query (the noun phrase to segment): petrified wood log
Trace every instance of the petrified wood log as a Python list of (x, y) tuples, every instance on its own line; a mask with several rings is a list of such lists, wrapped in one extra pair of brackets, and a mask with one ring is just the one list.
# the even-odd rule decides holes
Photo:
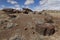
[(40, 34), (45, 35), (43, 36), (48, 35), (53, 35), (55, 32), (55, 26), (51, 24), (47, 23), (43, 23), (45, 24), (37, 24), (36, 27), (36, 31)]

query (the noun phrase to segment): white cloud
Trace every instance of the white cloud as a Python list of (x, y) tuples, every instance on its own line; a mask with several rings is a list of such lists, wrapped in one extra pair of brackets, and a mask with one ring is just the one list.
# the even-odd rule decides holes
[(49, 10), (60, 10), (60, 0), (41, 0), (39, 3), (41, 4), (37, 6), (34, 8), (38, 8), (34, 10), (44, 10), (42, 9)]
[(10, 3), (15, 6), (14, 7), (14, 8), (19, 10), (20, 8), (20, 6), (17, 1), (13, 0), (8, 0), (6, 1)]
[(4, 7), (5, 9), (5, 5), (1, 5), (0, 8), (1, 11)]
[(34, 2), (34, 0), (26, 0), (24, 4), (27, 5), (33, 4)]
[(6, 5), (2, 5), (0, 6), (4, 8), (5, 6)]
[(15, 4), (15, 7), (19, 7), (21, 6), (17, 4), (16, 6)]
[(20, 5), (16, 4), (15, 7), (15, 9), (20, 10), (21, 9)]
[(11, 4), (17, 4), (17, 2), (15, 1), (11, 1)]
[[(44, 1), (40, 1), (40, 5), (43, 6), (60, 6), (60, 0), (42, 0)], [(42, 5), (43, 4), (45, 5)]]
[(17, 2), (13, 0), (8, 0), (6, 1), (12, 4), (17, 4)]

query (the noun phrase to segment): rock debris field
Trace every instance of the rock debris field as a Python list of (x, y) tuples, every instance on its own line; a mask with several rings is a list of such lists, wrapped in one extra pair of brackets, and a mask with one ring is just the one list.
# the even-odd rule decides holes
[[(31, 11), (33, 10), (27, 8), (23, 8), (23, 10), (17, 10), (9, 8), (5, 9), (0, 10), (0, 40), (60, 40), (60, 17), (57, 17), (56, 15), (55, 17), (46, 12), (44, 12), (44, 10), (39, 12), (35, 11)], [(57, 14), (56, 12), (55, 16), (56, 14)], [(45, 11), (46, 11), (46, 10), (45, 9)], [(50, 11), (51, 11), (51, 10), (50, 9)]]

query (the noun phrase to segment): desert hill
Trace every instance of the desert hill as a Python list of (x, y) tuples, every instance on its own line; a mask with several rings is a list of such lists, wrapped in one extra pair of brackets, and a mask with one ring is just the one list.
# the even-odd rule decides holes
[(45, 13), (46, 13), (55, 17), (60, 17), (60, 10), (44, 10), (40, 12)]
[[(52, 10), (48, 11), (46, 10), (44, 11), (36, 12), (38, 11), (33, 11), (30, 9), (18, 10), (20, 11), (16, 10), (12, 10), (12, 12), (9, 8), (8, 10), (6, 9), (2, 9), (4, 10), (0, 10), (0, 40), (60, 40), (60, 19), (59, 15), (60, 15), (59, 13), (60, 11), (57, 11), (55, 14), (55, 11), (50, 11)], [(58, 14), (57, 15), (57, 13), (58, 13)]]

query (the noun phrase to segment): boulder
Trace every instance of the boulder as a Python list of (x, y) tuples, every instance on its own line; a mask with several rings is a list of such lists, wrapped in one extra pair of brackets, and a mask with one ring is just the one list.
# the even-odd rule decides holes
[(30, 12), (34, 12), (32, 10), (27, 8), (23, 8), (23, 13), (28, 14)]
[(36, 31), (40, 34), (45, 36), (48, 35), (49, 36), (54, 34), (55, 32), (55, 26), (53, 24), (47, 23), (43, 23), (45, 24), (36, 24)]
[(21, 13), (21, 11), (19, 10), (14, 9), (10, 8), (5, 8), (1, 10), (4, 11), (8, 13), (8, 14), (17, 13)]

